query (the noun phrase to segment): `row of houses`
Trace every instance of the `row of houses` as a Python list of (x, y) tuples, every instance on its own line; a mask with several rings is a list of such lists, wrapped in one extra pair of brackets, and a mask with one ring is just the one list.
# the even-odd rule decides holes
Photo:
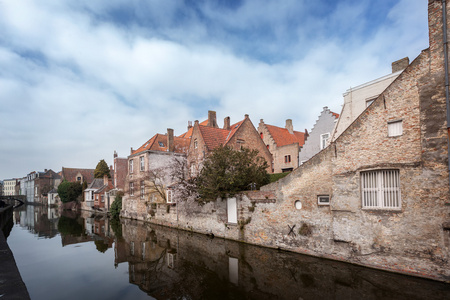
[[(444, 1), (429, 0), (428, 9), (430, 46), (409, 64), (408, 58), (395, 62), (391, 74), (348, 90), (344, 95), (343, 109), (339, 116), (325, 108), (310, 133), (298, 134), (300, 151), (289, 153), (292, 143), (278, 144), (277, 138), (282, 130), (275, 130), (261, 121), (257, 131), (248, 117), (232, 125), (226, 117), (223, 128), (218, 127), (214, 112), (210, 112), (207, 121), (194, 123), (185, 134), (176, 138), (170, 129), (166, 135), (156, 135), (128, 157), (128, 173), (126, 179), (122, 216), (259, 245), (336, 259), (367, 266), (442, 280), (450, 282), (450, 241), (449, 134), (448, 50), (446, 41), (448, 37), (449, 4)], [(288, 176), (257, 191), (250, 192), (200, 205), (194, 200), (174, 197), (170, 191), (170, 176), (179, 162), (185, 165), (192, 177), (197, 173), (205, 156), (220, 143), (238, 149), (242, 146), (256, 149), (272, 163), (269, 172), (293, 170)], [(285, 129), (292, 136), (296, 134), (288, 120)], [(154, 189), (155, 185), (164, 186), (166, 194)], [(319, 152), (306, 150), (309, 144), (318, 148)], [(330, 127), (319, 130), (326, 122)]]

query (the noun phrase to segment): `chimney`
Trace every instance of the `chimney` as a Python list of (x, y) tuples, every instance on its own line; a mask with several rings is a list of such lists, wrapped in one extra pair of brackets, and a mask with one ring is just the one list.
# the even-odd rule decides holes
[(130, 153), (131, 154), (133, 154), (133, 148), (131, 146)]
[(188, 121), (187, 131), (188, 130), (191, 128), (192, 128), (192, 121)]
[(103, 185), (108, 185), (108, 176), (105, 174), (103, 177)]
[(169, 152), (174, 152), (174, 130), (169, 128), (167, 130), (167, 147)]
[(118, 156), (118, 155), (116, 151), (114, 151), (114, 156), (112, 157), (117, 158)]
[(250, 115), (246, 114), (244, 116), (246, 119), (250, 117), (248, 116)]
[(49, 170), (45, 169), (44, 168), (44, 172), (47, 172)]
[(216, 112), (214, 111), (208, 111), (208, 122), (207, 126), (211, 127), (218, 128), (218, 127), (216, 119)]
[(289, 131), (288, 132), (291, 134), (295, 133), (293, 132), (293, 128), (292, 119), (288, 119), (286, 120), (286, 124), (285, 128)]
[(393, 61), (391, 65), (392, 67), (392, 73), (394, 73), (398, 71), (404, 70), (409, 64), (409, 59), (410, 58), (406, 57), (404, 58), (403, 58), (394, 62)]
[(224, 124), (223, 129), (230, 130), (230, 118), (229, 116), (225, 118), (224, 119)]

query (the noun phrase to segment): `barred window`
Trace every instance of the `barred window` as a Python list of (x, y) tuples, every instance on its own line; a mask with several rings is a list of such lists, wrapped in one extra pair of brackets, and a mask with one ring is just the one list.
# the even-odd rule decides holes
[(145, 190), (145, 186), (144, 181), (141, 181), (140, 184), (140, 198), (143, 199), (144, 199)]
[(379, 209), (397, 209), (401, 208), (400, 180), (399, 175), (399, 170), (381, 170), (377, 171), (373, 171), (361, 172), (362, 208)]
[(135, 183), (131, 182), (129, 184), (129, 192), (132, 197), (134, 194), (134, 184)]

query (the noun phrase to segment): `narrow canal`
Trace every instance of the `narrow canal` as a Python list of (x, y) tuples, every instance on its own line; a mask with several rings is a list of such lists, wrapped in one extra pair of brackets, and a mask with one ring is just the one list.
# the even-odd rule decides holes
[(429, 280), (395, 274), (287, 252), (268, 249), (129, 220), (114, 222), (104, 217), (85, 213), (64, 212), (61, 216), (56, 210), (38, 206), (23, 206), (14, 212), (14, 225), (7, 239), (31, 299), (223, 299), (444, 299), (450, 299), (450, 285)]

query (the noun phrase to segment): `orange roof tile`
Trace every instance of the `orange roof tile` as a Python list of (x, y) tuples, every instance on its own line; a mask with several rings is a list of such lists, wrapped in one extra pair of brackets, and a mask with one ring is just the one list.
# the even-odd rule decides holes
[(210, 150), (214, 149), (220, 146), (220, 145), (224, 145), (227, 138), (230, 132), (229, 130), (228, 130), (217, 128), (206, 126), (199, 126), (199, 129), (207, 148)]
[[(185, 138), (191, 138), (193, 131), (193, 127), (192, 127), (188, 129), (189, 130), (178, 137)], [(202, 122), (198, 125), (202, 125), (206, 126), (208, 122), (208, 120), (206, 120)]]
[(333, 116), (337, 119), (339, 118), (339, 114), (334, 112), (330, 111)]
[(289, 131), (285, 128), (283, 128), (271, 125), (266, 124), (266, 126), (275, 142), (279, 148), (280, 147), (286, 145), (297, 143), (299, 143), (299, 146), (303, 146), (305, 142), (305, 133), (296, 131), (294, 131), (294, 134), (289, 133)]
[[(132, 153), (135, 154), (149, 150), (166, 152), (168, 151), (167, 142), (167, 135), (157, 134)], [(174, 137), (174, 153), (187, 153), (189, 146), (190, 141), (189, 138), (178, 137)]]

